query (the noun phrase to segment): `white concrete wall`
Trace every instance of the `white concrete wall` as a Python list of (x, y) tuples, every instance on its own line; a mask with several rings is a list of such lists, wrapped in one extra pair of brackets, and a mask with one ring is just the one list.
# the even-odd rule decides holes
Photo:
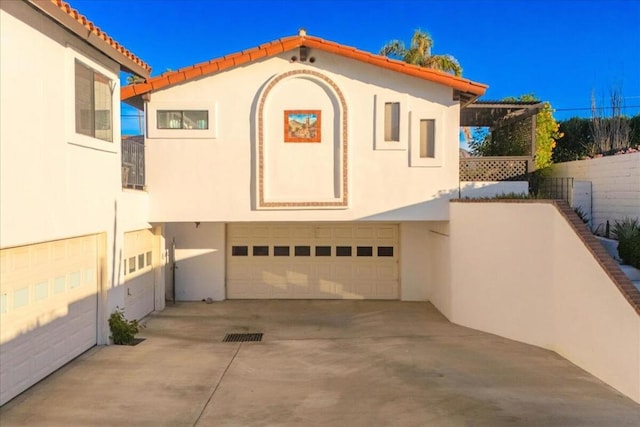
[(546, 203), (494, 203), (451, 203), (450, 239), (440, 242), (441, 256), (450, 255), (451, 264), (449, 281), (445, 274), (440, 282), (434, 283), (431, 300), (452, 322), (553, 350), (640, 403), (640, 317), (554, 206)]
[(463, 181), (460, 184), (460, 198), (491, 198), (499, 195), (515, 193), (516, 194), (523, 194), (527, 195), (529, 193), (528, 186), (528, 182), (524, 181), (499, 181), (489, 182)]
[(595, 228), (609, 220), (611, 224), (626, 217), (640, 218), (640, 153), (628, 154), (554, 164), (552, 168), (552, 175), (556, 177), (572, 177), (576, 180), (592, 182), (592, 227)]
[(429, 291), (429, 271), (430, 265), (428, 261), (429, 257), (429, 222), (406, 222), (400, 224), (399, 228), (400, 232), (400, 282), (401, 288), (400, 299), (406, 301), (424, 301), (428, 299)]
[[(147, 194), (124, 194), (121, 187), (119, 65), (23, 2), (2, 2), (0, 13), (0, 159), (0, 247), (5, 248), (78, 236), (104, 233), (106, 237), (106, 292), (108, 300), (105, 305), (106, 312), (102, 322), (116, 306), (123, 306), (124, 296), (120, 287), (123, 278), (118, 275), (124, 232), (148, 227)], [(114, 84), (113, 109), (113, 143), (75, 134), (74, 65), (76, 59), (112, 79)], [(108, 328), (98, 339), (101, 344), (107, 341)]]
[[(176, 300), (183, 301), (200, 301), (207, 298), (215, 300), (225, 300), (225, 223), (200, 223), (197, 227), (194, 222), (170, 223), (165, 225), (165, 242), (169, 249), (174, 238), (176, 247), (175, 256), (177, 267), (175, 274), (175, 284)], [(171, 275), (171, 270), (167, 267), (167, 274)], [(168, 286), (170, 286), (170, 280), (167, 280)]]
[[(290, 63), (291, 52), (152, 93), (146, 108), (150, 120), (147, 135), (148, 186), (151, 196), (151, 222), (205, 221), (222, 222), (245, 221), (340, 221), (363, 220), (398, 221), (413, 220), (446, 220), (448, 216), (448, 198), (458, 196), (459, 104), (451, 99), (453, 89), (323, 52), (311, 51), (316, 60), (314, 64)], [(348, 192), (349, 206), (345, 209), (255, 210), (257, 121), (258, 102), (264, 86), (272, 78), (284, 72), (301, 69), (315, 70), (331, 79), (343, 92), (348, 112)], [(397, 99), (402, 103), (401, 110), (407, 127), (410, 111), (413, 118), (436, 118), (437, 136), (442, 141), (441, 166), (427, 167), (409, 167), (410, 151), (416, 149), (417, 135), (395, 149), (375, 149), (374, 111), (376, 96), (389, 100)], [(175, 138), (167, 137), (167, 132), (158, 133), (153, 129), (156, 111), (165, 108), (207, 108), (210, 112), (210, 122), (217, 128), (208, 135), (194, 130), (194, 138), (187, 139), (182, 130), (175, 133)], [(321, 178), (328, 169), (333, 169), (335, 159), (331, 158), (329, 166), (323, 159), (313, 165)], [(283, 125), (282, 111), (269, 110), (270, 97), (265, 107), (272, 115), (274, 129)], [(304, 106), (296, 93), (291, 93), (292, 107)], [(297, 180), (296, 176), (282, 172), (289, 180)], [(279, 83), (273, 90), (279, 90)]]

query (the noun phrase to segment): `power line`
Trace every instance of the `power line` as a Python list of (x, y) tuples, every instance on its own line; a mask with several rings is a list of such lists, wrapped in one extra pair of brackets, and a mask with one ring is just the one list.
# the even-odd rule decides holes
[[(593, 108), (589, 107), (582, 107), (578, 108), (555, 108), (552, 110), (557, 111), (575, 111), (590, 110)], [(632, 105), (630, 106), (625, 106), (619, 107), (620, 109), (639, 108), (640, 108), (640, 105)], [(596, 110), (600, 110), (602, 109), (609, 110), (613, 108), (614, 107), (596, 107)]]

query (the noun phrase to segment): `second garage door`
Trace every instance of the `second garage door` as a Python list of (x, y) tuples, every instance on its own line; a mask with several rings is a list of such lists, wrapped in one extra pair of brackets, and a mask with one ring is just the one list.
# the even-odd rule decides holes
[(280, 224), (244, 223), (240, 224), (229, 224), (227, 230), (227, 297), (241, 299), (265, 298), (282, 299), (399, 299), (398, 250), (398, 226), (394, 224)]

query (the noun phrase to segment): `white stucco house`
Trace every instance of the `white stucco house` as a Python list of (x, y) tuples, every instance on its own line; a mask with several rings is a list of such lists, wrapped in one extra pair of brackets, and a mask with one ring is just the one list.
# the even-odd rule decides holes
[(121, 70), (146, 78), (150, 72), (149, 66), (64, 2), (55, 0), (5, 1), (0, 3), (0, 226), (0, 405), (94, 345), (108, 343), (107, 317), (117, 307), (125, 308), (129, 318), (138, 318), (164, 306), (164, 284), (153, 276), (161, 270), (160, 241), (147, 219), (148, 196), (145, 192), (123, 191), (121, 183), (120, 94), (119, 74)]
[(487, 86), (444, 73), (407, 64), (301, 33), (123, 88), (122, 100), (146, 111), (146, 184), (150, 194), (149, 221), (164, 224), (164, 238), (176, 243), (176, 259), (185, 266), (176, 272), (175, 294), (178, 300), (241, 298), (333, 298), (427, 300), (429, 284), (424, 280), (431, 266), (421, 259), (428, 245), (429, 227), (449, 219), (449, 199), (458, 195), (459, 118), (461, 106), (483, 94)]
[[(464, 203), (459, 198), (459, 129), (461, 108), (485, 93), (486, 85), (359, 50), (301, 33), (151, 78), (150, 67), (60, 0), (24, 0), (0, 3), (1, 154), (0, 205), (0, 327), (0, 405), (89, 348), (109, 341), (108, 315), (121, 306), (128, 317), (138, 319), (165, 306), (165, 300), (191, 301), (237, 299), (376, 299), (430, 302), (453, 322), (553, 350), (640, 402), (640, 294), (596, 248), (568, 205), (535, 201)], [(146, 121), (143, 142), (120, 137), (120, 99), (144, 111)], [(120, 70), (140, 76), (145, 81), (120, 88)]]

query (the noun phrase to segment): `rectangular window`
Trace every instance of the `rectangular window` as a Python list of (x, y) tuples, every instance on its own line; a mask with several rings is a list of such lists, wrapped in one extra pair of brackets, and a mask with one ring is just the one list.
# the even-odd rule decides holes
[(152, 264), (152, 253), (153, 252), (149, 251), (147, 252), (146, 253), (146, 266), (151, 266)]
[(384, 119), (384, 137), (385, 141), (399, 141), (400, 127), (399, 123), (400, 121), (400, 103), (396, 102), (385, 102)]
[(379, 246), (377, 249), (377, 256), (380, 257), (393, 257), (394, 255), (394, 249), (391, 245), (391, 247), (387, 246)]
[(331, 256), (331, 246), (316, 246), (315, 249), (315, 256)]
[(373, 256), (373, 248), (370, 246), (358, 246), (357, 249), (357, 256), (360, 257), (369, 257)]
[(160, 129), (209, 129), (208, 111), (204, 110), (159, 110), (157, 113), (157, 128)]
[(145, 266), (145, 255), (143, 254), (139, 254), (138, 257), (138, 268), (139, 270), (144, 268)]
[(338, 257), (345, 256), (351, 256), (352, 254), (352, 250), (351, 246), (337, 246), (336, 249), (336, 256), (340, 256)]
[(295, 246), (295, 256), (310, 256), (311, 254), (310, 246)]
[(113, 95), (113, 85), (111, 80), (105, 76), (76, 61), (75, 64), (75, 118), (76, 132), (85, 135), (100, 139), (109, 142), (113, 141), (112, 117)]
[(253, 256), (268, 256), (269, 254), (269, 246), (253, 246)]
[(128, 272), (131, 273), (135, 272), (136, 270), (136, 258), (134, 257), (130, 257), (128, 263), (129, 261), (129, 267)]
[(274, 256), (289, 256), (290, 254), (290, 247), (288, 246), (274, 246)]
[(420, 121), (420, 158), (435, 158), (435, 120), (431, 119), (424, 119)]
[(248, 256), (248, 246), (232, 246), (232, 256)]

